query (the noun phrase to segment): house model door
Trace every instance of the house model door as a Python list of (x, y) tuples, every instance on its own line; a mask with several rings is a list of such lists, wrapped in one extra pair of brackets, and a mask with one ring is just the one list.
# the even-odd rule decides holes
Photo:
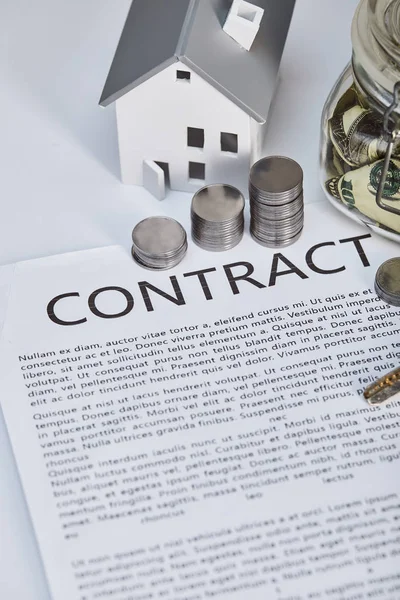
[(149, 160), (143, 162), (143, 185), (149, 192), (159, 200), (163, 200), (166, 194), (166, 190), (169, 184), (169, 168), (168, 164)]

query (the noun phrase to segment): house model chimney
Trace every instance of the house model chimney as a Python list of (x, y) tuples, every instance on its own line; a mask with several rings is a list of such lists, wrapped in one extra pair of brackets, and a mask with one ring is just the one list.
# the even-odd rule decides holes
[(233, 2), (224, 25), (223, 30), (241, 46), (248, 51), (250, 50), (259, 30), (264, 13), (264, 9), (244, 0), (233, 0)]

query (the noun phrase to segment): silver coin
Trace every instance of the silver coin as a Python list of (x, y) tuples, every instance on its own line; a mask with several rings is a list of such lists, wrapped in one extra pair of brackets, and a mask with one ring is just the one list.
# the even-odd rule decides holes
[(228, 233), (232, 231), (236, 228), (240, 227), (244, 220), (243, 216), (237, 219), (236, 218), (235, 222), (222, 224), (218, 227), (214, 227), (206, 223), (203, 223), (198, 220), (194, 214), (192, 220), (193, 228), (203, 232), (212, 236), (215, 236), (224, 233)]
[(257, 212), (256, 210), (251, 211), (251, 217), (256, 221), (261, 223), (265, 226), (278, 227), (287, 224), (293, 223), (304, 218), (304, 210), (300, 209), (298, 212), (290, 216), (286, 216), (282, 218), (280, 215), (264, 213)]
[(249, 179), (250, 207), (250, 231), (253, 238), (260, 244), (271, 247), (277, 247), (290, 245), (300, 237), (304, 223), (303, 172), (299, 164), (291, 159), (280, 156), (271, 156), (260, 160), (252, 167)]
[(137, 254), (135, 251), (135, 247), (133, 245), (132, 248), (132, 256), (137, 264), (138, 264), (143, 268), (154, 271), (160, 270), (159, 271), (167, 270), (164, 265), (162, 266), (151, 266), (144, 262), (142, 260)]
[(211, 240), (205, 240), (204, 237), (198, 237), (194, 234), (192, 237), (194, 243), (203, 249), (218, 252), (229, 250), (237, 246), (243, 237), (243, 231), (242, 231), (232, 238), (217, 241)]
[(134, 246), (142, 253), (151, 256), (159, 256), (172, 254), (185, 243), (186, 236), (185, 229), (176, 221), (168, 217), (150, 217), (138, 223), (135, 227), (132, 233), (132, 238)]
[(283, 218), (295, 214), (304, 207), (304, 201), (302, 193), (298, 198), (288, 203), (280, 205), (265, 205), (257, 201), (250, 201), (251, 212), (254, 213), (270, 215), (276, 215), (277, 218), (281, 217)]
[(388, 304), (396, 307), (400, 307), (400, 256), (389, 260), (382, 264), (377, 272), (375, 282), (375, 289), (377, 294), (382, 300)]
[(245, 201), (241, 192), (232, 186), (221, 184), (213, 184), (200, 189), (193, 197), (191, 208), (192, 236), (193, 241), (203, 249), (216, 252), (228, 250), (234, 247), (241, 241), (244, 231), (244, 213)]
[(132, 248), (132, 255), (136, 262), (141, 266), (149, 270), (160, 271), (167, 270), (172, 268), (178, 265), (183, 259), (187, 251), (187, 244), (181, 252), (174, 257), (167, 260), (150, 260), (146, 257), (144, 258), (136, 252), (134, 245)]
[(267, 242), (272, 242), (277, 243), (281, 242), (284, 244), (285, 240), (289, 240), (296, 236), (299, 231), (303, 229), (301, 225), (300, 227), (284, 233), (280, 232), (276, 232), (266, 233), (255, 228), (251, 228), (251, 233), (260, 240)]
[(204, 250), (211, 252), (222, 252), (230, 250), (237, 246), (238, 244), (241, 240), (243, 236), (239, 237), (235, 241), (230, 243), (231, 244), (217, 245), (211, 245), (203, 242), (203, 240), (199, 240), (195, 238), (193, 238), (193, 242), (198, 246)]
[(244, 198), (240, 191), (230, 185), (217, 184), (202, 187), (194, 196), (192, 202), (192, 212), (197, 216), (207, 222), (211, 222), (222, 223), (236, 218), (244, 211), (245, 202)]
[(282, 219), (278, 219), (262, 216), (252, 213), (250, 224), (251, 229), (257, 229), (266, 233), (282, 232), (286, 232), (289, 234), (293, 230), (303, 226), (304, 222), (304, 211), (302, 210), (295, 215)]
[(294, 194), (293, 199), (298, 196), (303, 185), (303, 171), (299, 164), (295, 161), (289, 158), (281, 156), (272, 156), (261, 159), (253, 166), (250, 173), (250, 187), (253, 188), (264, 197), (272, 199), (277, 196), (281, 198), (286, 197), (290, 197)]
[(301, 237), (303, 228), (292, 237), (287, 238), (283, 239), (272, 240), (274, 239), (261, 239), (251, 230), (251, 235), (254, 240), (259, 244), (266, 247), (273, 248), (286, 247), (291, 245), (295, 243)]
[(132, 233), (133, 246), (132, 251), (133, 256), (137, 263), (146, 268), (154, 270), (164, 270), (169, 269), (179, 264), (184, 257), (187, 251), (187, 236), (185, 230), (178, 222), (171, 218), (170, 217), (152, 217), (145, 219), (136, 225)]
[(249, 190), (250, 203), (254, 202), (262, 206), (271, 207), (277, 207), (285, 205), (291, 202), (299, 197), (302, 193), (302, 186), (284, 195), (276, 196), (272, 197), (274, 198), (264, 196), (257, 191)]

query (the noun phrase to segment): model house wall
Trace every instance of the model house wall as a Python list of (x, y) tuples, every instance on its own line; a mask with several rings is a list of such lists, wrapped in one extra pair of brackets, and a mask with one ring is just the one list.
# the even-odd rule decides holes
[(144, 161), (153, 161), (160, 164), (167, 174), (167, 187), (188, 192), (195, 192), (201, 185), (228, 182), (246, 193), (250, 163), (259, 157), (263, 127), (225, 96), (182, 63), (178, 61), (116, 100), (122, 179), (124, 183), (143, 185)]
[(260, 157), (269, 108), (273, 95), (282, 54), (294, 6), (295, 0), (154, 0), (133, 0), (100, 98), (102, 107), (116, 103), (122, 181), (128, 184), (143, 185), (159, 199), (165, 198), (168, 188), (190, 192), (211, 183), (230, 183), (246, 193), (250, 166)]

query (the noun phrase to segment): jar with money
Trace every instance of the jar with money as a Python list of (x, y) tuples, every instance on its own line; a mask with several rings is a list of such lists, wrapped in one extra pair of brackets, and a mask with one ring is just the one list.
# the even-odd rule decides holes
[(338, 208), (385, 236), (400, 242), (400, 0), (361, 0), (355, 15), (352, 28), (353, 57), (351, 62), (346, 68), (335, 85), (323, 110), (321, 154), (323, 188), (329, 200)]

